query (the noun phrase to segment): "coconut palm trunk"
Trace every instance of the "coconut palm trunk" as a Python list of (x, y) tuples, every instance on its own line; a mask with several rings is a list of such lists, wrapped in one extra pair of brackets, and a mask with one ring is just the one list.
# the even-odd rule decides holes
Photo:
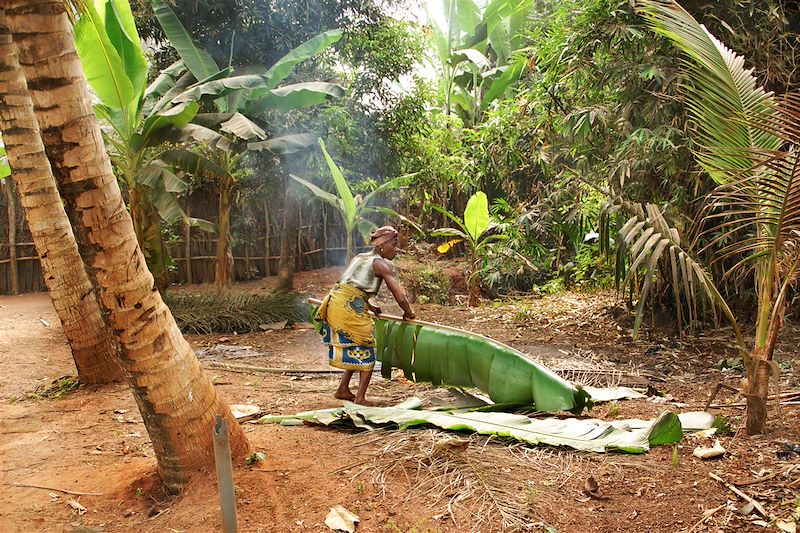
[(90, 92), (74, 47), (72, 28), (61, 0), (9, 0), (6, 5), (6, 14), (34, 104), (48, 155), (85, 261), (100, 290), (99, 306), (106, 312), (115, 337), (121, 347), (120, 359), (128, 375), (133, 394), (152, 442), (160, 474), (168, 490), (176, 491), (184, 487), (195, 470), (214, 464), (212, 433), (215, 415), (226, 417), (230, 431), (231, 450), (238, 458), (248, 452), (248, 444), (242, 430), (233, 418), (229, 407), (220, 399), (162, 299), (148, 270), (103, 143), (99, 125), (93, 113)]
[(117, 355), (117, 346), (98, 304), (96, 294), (87, 274), (70, 224), (62, 204), (40, 136), (39, 129), (25, 79), (20, 72), (16, 49), (6, 22), (4, 11), (0, 6), (0, 124), (13, 173), (12, 178), (17, 188), (22, 206), (38, 253), (46, 285), (70, 346), (80, 382), (87, 384), (107, 383), (121, 379), (123, 374)]

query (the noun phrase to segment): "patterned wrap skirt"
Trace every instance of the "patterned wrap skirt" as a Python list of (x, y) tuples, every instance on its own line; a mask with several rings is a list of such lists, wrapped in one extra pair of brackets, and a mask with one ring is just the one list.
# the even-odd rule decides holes
[(323, 300), (315, 316), (316, 320), (323, 324), (323, 342), (328, 348), (328, 359), (331, 366), (345, 370), (362, 371), (369, 371), (373, 369), (376, 360), (375, 347), (375, 331), (373, 321), (368, 312), (368, 295), (363, 291), (347, 284), (337, 283)]

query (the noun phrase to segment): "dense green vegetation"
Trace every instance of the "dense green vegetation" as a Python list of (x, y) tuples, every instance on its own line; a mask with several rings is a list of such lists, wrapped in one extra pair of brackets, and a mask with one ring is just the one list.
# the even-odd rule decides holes
[[(719, 319), (718, 304), (747, 322), (757, 294), (754, 280), (722, 276), (742, 259), (731, 253), (714, 262), (715, 244), (726, 244), (733, 236), (704, 217), (703, 199), (721, 180), (698, 154), (710, 141), (699, 133), (697, 109), (706, 103), (693, 101), (693, 81), (680, 48), (653, 32), (628, 0), (553, 1), (505, 0), (425, 3), (428, 23), (411, 22), (408, 13), (421, 11), (411, 2), (309, 2), (229, 0), (225, 2), (132, 2), (132, 10), (150, 62), (149, 79), (158, 81), (145, 91), (140, 82), (141, 59), (136, 56), (136, 96), (126, 103), (136, 121), (111, 135), (121, 170), (137, 213), (164, 232), (150, 202), (165, 206), (162, 223), (171, 224), (183, 213), (172, 198), (205, 189), (221, 194), (219, 220), (234, 240), (253, 235), (251, 206), (276, 202), (294, 211), (317, 195), (341, 211), (350, 237), (358, 244), (371, 224), (382, 223), (397, 210), (413, 229), (409, 235), (438, 244), (442, 254), (470, 256), (472, 301), (507, 293), (615, 286), (628, 292), (640, 318), (650, 304), (674, 317), (679, 331)], [(795, 86), (797, 73), (790, 50), (799, 10), (784, 3), (749, 4), (697, 0), (681, 4), (755, 69), (754, 82), (781, 93)], [(487, 195), (490, 218), (480, 237), (503, 246), (475, 254), (479, 240), (448, 241), (448, 232), (471, 235), (455, 222), (478, 191)], [(341, 27), (343, 34), (301, 54), (277, 79), (293, 91), (311, 87), (320, 97), (286, 101), (267, 69), (310, 42)], [(165, 108), (173, 118), (157, 122), (173, 128), (190, 125), (166, 147), (140, 141), (142, 125)], [(359, 214), (348, 205), (401, 184), (408, 186)], [(654, 224), (672, 228), (676, 238), (668, 245), (641, 235)], [(719, 293), (711, 294), (678, 267), (703, 273)], [(153, 230), (142, 223), (140, 238), (155, 258)], [(221, 163), (230, 177), (224, 186), (210, 169)], [(180, 58), (194, 76), (185, 82), (175, 61)], [(220, 159), (220, 135), (230, 155)], [(161, 99), (158, 105), (143, 105), (151, 95)], [(292, 141), (265, 147), (275, 137)], [(136, 178), (139, 166), (149, 170), (144, 178)], [(287, 221), (283, 237), (297, 230)], [(329, 179), (332, 170), (345, 181)]]

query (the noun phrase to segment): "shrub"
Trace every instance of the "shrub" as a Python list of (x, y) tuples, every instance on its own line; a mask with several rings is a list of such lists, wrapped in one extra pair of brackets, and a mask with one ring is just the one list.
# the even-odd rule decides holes
[(443, 305), (448, 304), (451, 285), (450, 280), (446, 273), (442, 269), (433, 267), (425, 267), (409, 271), (404, 277), (404, 284), (408, 290), (412, 299), (420, 303), (433, 303)]

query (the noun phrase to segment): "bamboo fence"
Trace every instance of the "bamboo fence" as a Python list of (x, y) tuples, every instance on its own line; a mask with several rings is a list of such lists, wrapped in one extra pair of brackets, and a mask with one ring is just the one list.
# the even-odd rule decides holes
[[(276, 274), (278, 269), (283, 210), (266, 201), (248, 203), (232, 213), (234, 224), (232, 250), (234, 261), (233, 279), (239, 281), (254, 279)], [(14, 294), (46, 290), (37, 253), (19, 202), (14, 193), (11, 180), (1, 180), (0, 185), (0, 294)], [(308, 270), (343, 264), (345, 256), (345, 238), (339, 215), (331, 209), (316, 202), (301, 203), (297, 248), (295, 259), (295, 271)], [(182, 223), (172, 229), (167, 244), (173, 264), (170, 270), (170, 282), (176, 284), (206, 283), (214, 280), (216, 236)], [(191, 216), (213, 221), (216, 217), (213, 202), (202, 199), (185, 207)], [(358, 252), (367, 249), (363, 247), (354, 251)]]

